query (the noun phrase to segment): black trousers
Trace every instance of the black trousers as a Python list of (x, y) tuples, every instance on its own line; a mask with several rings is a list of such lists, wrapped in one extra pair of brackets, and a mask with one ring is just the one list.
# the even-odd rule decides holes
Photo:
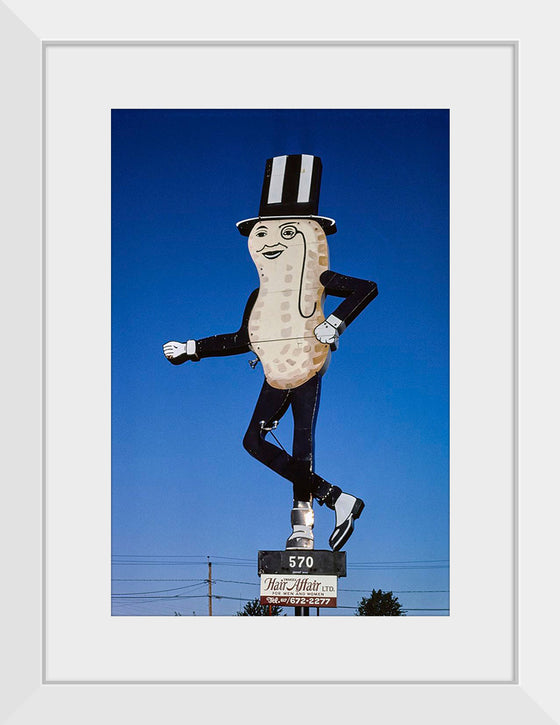
[[(292, 482), (294, 500), (306, 501), (315, 498), (320, 503), (330, 505), (340, 489), (330, 484), (314, 472), (314, 435), (320, 397), (321, 379), (320, 375), (316, 375), (301, 386), (288, 390), (280, 390), (272, 387), (265, 380), (250, 423), (243, 441), (244, 447), (251, 455), (277, 473)], [(274, 421), (279, 421), (291, 406), (293, 415), (294, 429), (292, 455), (265, 439)]]

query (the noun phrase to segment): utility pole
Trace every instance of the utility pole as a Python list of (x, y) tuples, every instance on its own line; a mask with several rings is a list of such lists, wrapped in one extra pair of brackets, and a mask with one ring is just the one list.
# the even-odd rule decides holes
[(212, 616), (212, 565), (208, 556), (208, 604), (209, 616)]

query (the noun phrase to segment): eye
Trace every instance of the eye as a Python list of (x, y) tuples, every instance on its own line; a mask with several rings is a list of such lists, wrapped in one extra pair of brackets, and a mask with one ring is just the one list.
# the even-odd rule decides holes
[(262, 237), (266, 236), (267, 232), (263, 230), (256, 233), (257, 238), (258, 237)]
[(286, 226), (281, 229), (281, 234), (282, 238), (287, 239), (291, 239), (296, 235), (297, 231), (296, 227), (294, 226)]

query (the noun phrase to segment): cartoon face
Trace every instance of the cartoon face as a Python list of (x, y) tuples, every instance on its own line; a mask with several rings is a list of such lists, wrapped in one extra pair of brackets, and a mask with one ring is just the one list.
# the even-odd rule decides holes
[(328, 255), (328, 251), (325, 233), (319, 224), (314, 220), (293, 218), (295, 219), (265, 219), (258, 222), (251, 231), (248, 240), (249, 251), (259, 273), (259, 278), (267, 277), (287, 268), (302, 270), (309, 258), (319, 253)]
[(249, 236), (249, 250), (255, 264), (259, 267), (259, 261), (278, 259), (288, 248), (301, 244), (305, 241), (301, 221), (295, 220), (267, 220), (266, 223), (260, 222), (254, 227)]

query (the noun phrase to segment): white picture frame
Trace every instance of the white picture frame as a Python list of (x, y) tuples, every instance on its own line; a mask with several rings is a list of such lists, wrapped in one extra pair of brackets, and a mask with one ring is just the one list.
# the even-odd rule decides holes
[[(288, 682), (259, 684), (234, 677), (235, 685), (219, 682), (177, 683), (176, 688), (160, 683), (106, 679), (48, 680), (45, 602), (49, 594), (41, 535), (50, 512), (43, 510), (42, 470), (50, 433), (43, 427), (44, 357), (39, 351), (47, 311), (41, 309), (44, 278), (42, 241), (43, 205), (49, 188), (42, 188), (42, 151), (44, 59), (46, 47), (64, 43), (87, 44), (83, 22), (61, 3), (30, 4), (14, 0), (1, 7), (4, 52), (14, 71), (4, 90), (8, 108), (19, 111), (4, 118), (7, 166), (3, 174), (10, 203), (5, 220), (11, 243), (2, 282), (4, 309), (12, 309), (17, 300), (18, 314), (8, 321), (6, 339), (18, 349), (6, 354), (7, 380), (18, 380), (7, 392), (9, 416), (7, 470), (9, 512), (14, 514), (3, 531), (3, 551), (8, 554), (4, 577), (19, 594), (9, 598), (3, 620), (3, 663), (5, 697), (1, 714), (5, 722), (24, 723), (53, 718), (59, 722), (98, 721), (120, 705), (138, 722), (168, 719), (188, 710), (202, 709), (212, 699), (212, 720), (221, 721), (230, 711), (247, 710), (249, 697), (261, 708), (273, 698), (289, 698), (289, 709), (303, 711), (312, 696), (314, 716), (330, 722), (348, 716), (349, 704), (356, 715), (371, 712), (404, 723), (424, 712), (431, 723), (494, 722), (497, 716), (516, 723), (546, 723), (559, 721), (553, 656), (559, 628), (552, 613), (545, 617), (535, 601), (535, 591), (554, 603), (554, 548), (550, 539), (555, 523), (554, 491), (548, 489), (554, 470), (553, 420), (536, 400), (558, 394), (553, 384), (555, 351), (548, 349), (546, 316), (533, 317), (537, 308), (529, 299), (531, 293), (545, 310), (553, 307), (552, 262), (543, 270), (542, 260), (554, 257), (546, 242), (550, 238), (532, 185), (552, 190), (554, 177), (545, 163), (549, 124), (545, 111), (550, 100), (536, 89), (555, 57), (542, 41), (542, 16), (538, 26), (528, 17), (512, 19), (504, 36), (496, 22), (507, 5), (495, 2), (492, 12), (484, 11), (486, 33), (506, 40), (480, 42), (480, 47), (509, 46), (515, 59), (515, 84), (524, 79), (524, 99), (520, 106), (520, 122), (525, 131), (520, 140), (521, 177), (515, 162), (512, 177), (513, 198), (523, 189), (519, 245), (517, 249), (517, 218), (513, 220), (515, 255), (518, 248), (520, 267), (514, 271), (525, 282), (511, 306), (520, 337), (518, 402), (511, 425), (519, 444), (519, 464), (514, 463), (516, 501), (519, 505), (514, 556), (517, 566), (518, 601), (515, 608), (514, 668), (510, 679), (440, 682), (338, 683), (335, 698), (325, 682), (309, 680), (304, 686)], [(157, 38), (147, 18), (139, 14), (131, 24), (125, 8), (116, 3), (93, 10), (92, 41), (135, 41), (141, 45), (175, 38), (173, 17), (156, 11)], [(218, 38), (236, 42), (258, 40), (259, 28), (238, 22), (230, 25), (229, 35), (208, 32), (211, 17), (201, 14), (196, 28), (189, 27), (189, 39), (209, 48)], [(398, 16), (387, 16), (385, 31), (375, 41), (396, 47)], [(333, 44), (333, 27), (323, 24), (301, 42), (322, 41)], [(441, 27), (441, 44), (478, 46), (475, 41), (459, 41), (453, 27)], [(411, 46), (435, 43), (426, 23), (418, 23)], [(278, 43), (294, 41), (288, 32), (277, 38)], [(524, 62), (518, 67), (518, 52), (525, 47)], [(547, 355), (534, 355), (537, 341)], [(350, 44), (360, 39), (352, 34), (343, 38)], [(280, 707), (268, 719), (281, 720)], [(540, 103), (538, 117), (530, 103)], [(218, 697), (208, 698), (208, 687)]]

